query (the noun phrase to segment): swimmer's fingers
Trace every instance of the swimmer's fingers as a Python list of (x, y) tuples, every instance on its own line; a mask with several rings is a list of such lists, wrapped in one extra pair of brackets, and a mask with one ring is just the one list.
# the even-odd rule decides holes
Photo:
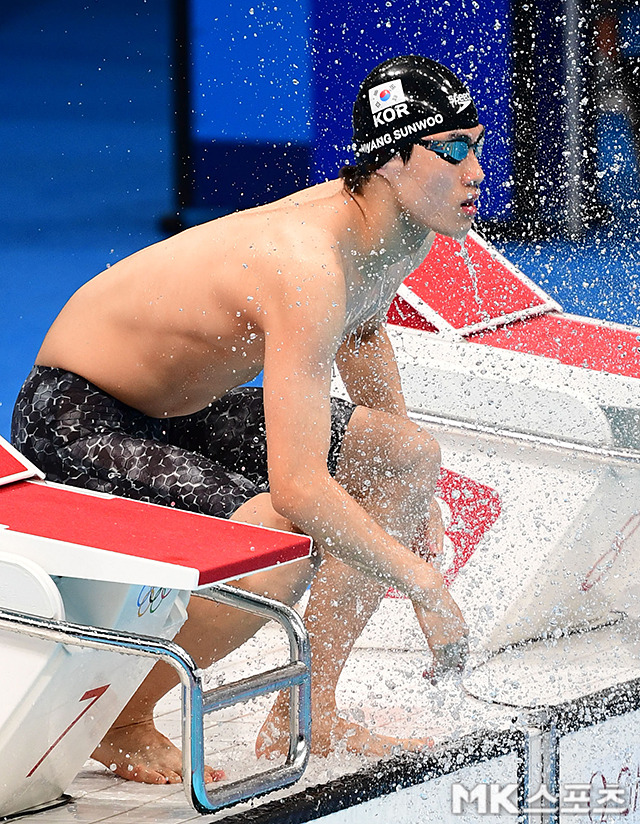
[(438, 568), (442, 556), (444, 543), (444, 525), (440, 506), (435, 498), (431, 502), (428, 516), (424, 518), (422, 525), (411, 547), (415, 553)]
[(461, 673), (464, 669), (469, 657), (469, 646), (468, 639), (466, 636), (456, 641), (440, 646), (432, 646), (431, 650), (433, 657), (433, 666), (423, 673), (423, 677), (429, 679), (432, 685), (436, 685), (443, 676), (449, 673)]
[(467, 637), (464, 637), (459, 640), (439, 647), (435, 646), (430, 649), (432, 653), (436, 670), (441, 672), (454, 671), (462, 671), (469, 657), (469, 642)]

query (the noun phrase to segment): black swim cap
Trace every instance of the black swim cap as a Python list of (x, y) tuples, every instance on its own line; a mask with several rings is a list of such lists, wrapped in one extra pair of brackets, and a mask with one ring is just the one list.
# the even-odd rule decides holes
[(377, 66), (362, 83), (353, 108), (353, 146), (358, 162), (385, 164), (402, 146), (417, 142), (420, 137), (442, 132), (473, 128), (479, 124), (478, 114), (467, 87), (446, 67), (426, 57), (409, 55), (390, 59)]

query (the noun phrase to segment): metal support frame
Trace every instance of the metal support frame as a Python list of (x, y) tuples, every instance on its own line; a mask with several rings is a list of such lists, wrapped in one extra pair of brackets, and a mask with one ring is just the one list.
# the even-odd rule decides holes
[(640, 450), (634, 447), (597, 446), (571, 439), (561, 439), (557, 437), (501, 428), (489, 425), (479, 425), (463, 419), (446, 418), (413, 408), (409, 408), (408, 412), (411, 419), (417, 422), (427, 424), (433, 427), (446, 427), (448, 433), (465, 435), (471, 433), (513, 443), (527, 447), (546, 447), (561, 454), (569, 454), (605, 462), (615, 466), (629, 466), (640, 467)]
[[(559, 743), (555, 722), (548, 712), (543, 710), (531, 714), (526, 722), (522, 764), (521, 785), (523, 800), (528, 800), (537, 795), (538, 799), (536, 806), (526, 807), (521, 820), (527, 824), (557, 824), (559, 820)], [(552, 801), (545, 797), (545, 790)]]
[[(280, 623), (288, 634), (290, 659), (288, 664), (207, 691), (203, 690), (201, 674), (193, 659), (183, 648), (171, 641), (119, 631), (48, 619), (13, 611), (0, 609), (0, 629), (63, 644), (152, 658), (169, 664), (177, 671), (182, 687), (181, 706), (183, 777), (184, 790), (190, 803), (200, 813), (209, 813), (289, 785), (301, 777), (309, 758), (311, 723), (310, 695), (311, 667), (309, 639), (301, 618), (293, 609), (279, 602), (219, 583), (197, 594)], [(204, 715), (258, 695), (287, 688), (290, 694), (289, 709), (290, 738), (288, 754), (284, 764), (211, 790), (206, 789), (204, 778)]]

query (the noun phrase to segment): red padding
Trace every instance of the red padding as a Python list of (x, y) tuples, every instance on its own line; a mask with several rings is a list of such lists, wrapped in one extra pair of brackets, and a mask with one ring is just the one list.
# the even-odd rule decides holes
[(391, 324), (432, 332), (438, 332), (437, 327), (431, 324), (415, 309), (405, 300), (397, 294), (391, 305), (386, 318), (387, 322)]
[(465, 247), (477, 277), (476, 284), (465, 259), (461, 255), (459, 242), (437, 234), (434, 242), (424, 262), (404, 280), (404, 284), (456, 329), (462, 328), (544, 304), (545, 300), (504, 263), (495, 257), (471, 236), (466, 237)]
[(32, 476), (34, 472), (22, 462), (11, 452), (4, 448), (0, 440), (0, 484), (6, 484), (24, 478)]
[(199, 585), (203, 585), (243, 575), (284, 562), (305, 557), (310, 553), (311, 541), (305, 536), (275, 531), (161, 506), (117, 498), (102, 497), (35, 482), (24, 481), (0, 488), (0, 522), (17, 532), (197, 569), (200, 573)]
[(636, 378), (640, 376), (640, 332), (603, 326), (577, 318), (572, 318), (553, 313), (549, 313), (470, 336), (469, 341), (514, 351), (518, 351), (554, 359), (564, 364)]

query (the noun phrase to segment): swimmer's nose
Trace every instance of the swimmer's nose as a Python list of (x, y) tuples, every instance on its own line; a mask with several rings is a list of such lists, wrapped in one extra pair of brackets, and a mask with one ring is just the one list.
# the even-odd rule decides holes
[(478, 186), (483, 182), (485, 175), (479, 160), (474, 151), (470, 151), (463, 162), (464, 166), (463, 182), (468, 186)]

